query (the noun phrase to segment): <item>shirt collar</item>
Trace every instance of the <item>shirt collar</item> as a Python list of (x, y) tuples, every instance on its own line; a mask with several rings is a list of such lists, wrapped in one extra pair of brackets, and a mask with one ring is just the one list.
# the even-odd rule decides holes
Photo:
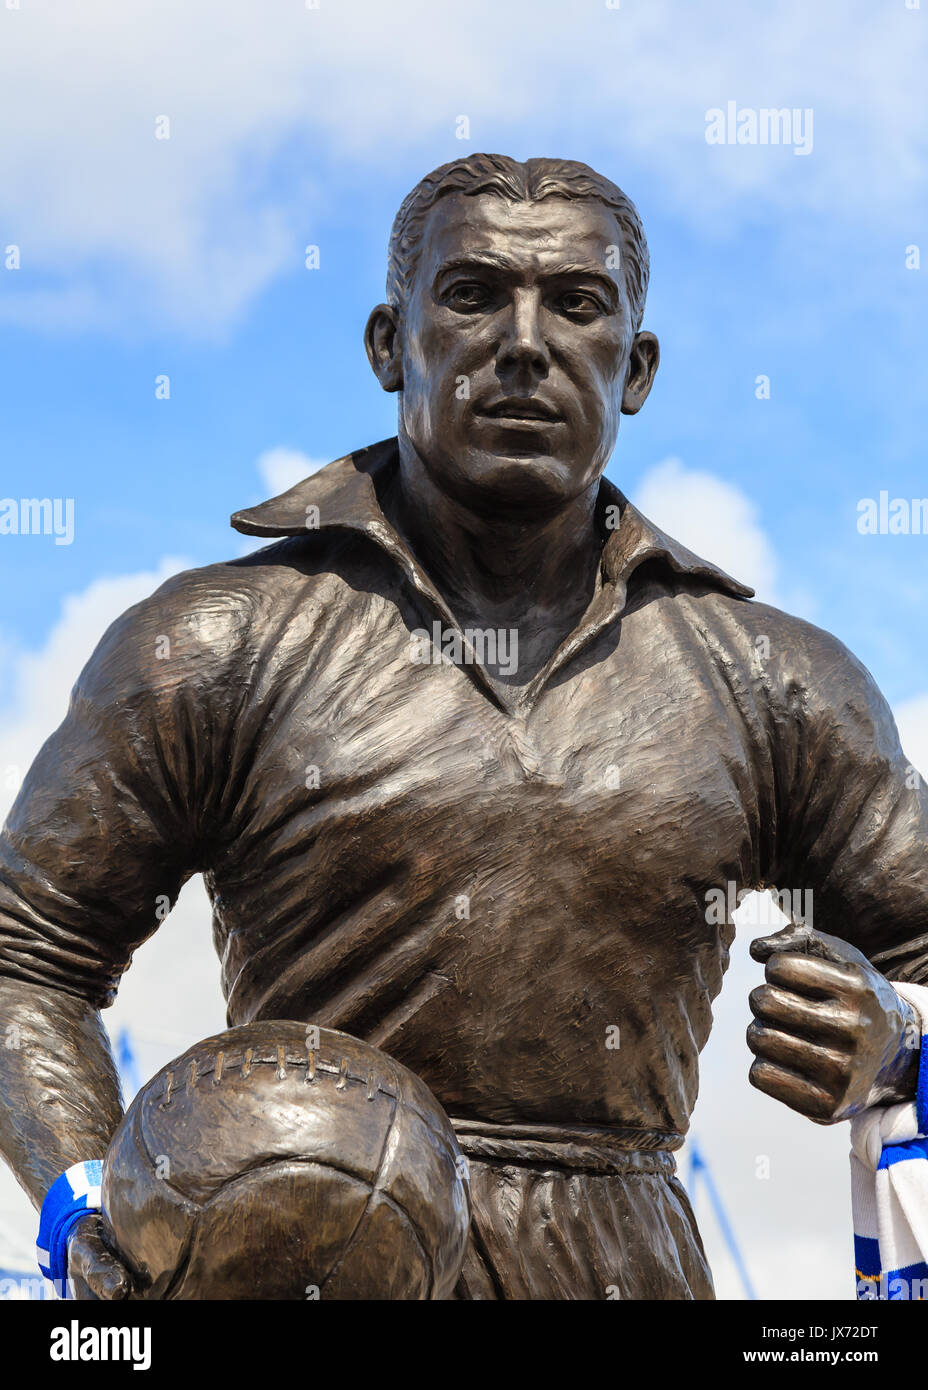
[[(397, 439), (393, 437), (339, 458), (280, 495), (231, 516), (231, 525), (241, 533), (262, 537), (296, 536), (332, 528), (362, 531), (389, 553), (419, 588), (435, 598), (435, 588), (383, 512), (378, 497), (375, 482), (386, 476), (398, 458)], [(622, 611), (630, 575), (641, 565), (653, 560), (664, 564), (677, 573), (693, 575), (722, 590), (739, 597), (752, 597), (755, 591), (699, 557), (655, 526), (605, 477), (600, 482), (599, 513), (609, 533), (602, 552), (601, 579), (614, 588), (612, 609)]]

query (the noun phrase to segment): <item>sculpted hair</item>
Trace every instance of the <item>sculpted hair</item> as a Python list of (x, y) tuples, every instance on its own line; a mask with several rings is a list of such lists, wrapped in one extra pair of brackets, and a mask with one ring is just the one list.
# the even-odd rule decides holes
[(582, 162), (535, 157), (523, 162), (498, 154), (473, 154), (441, 166), (423, 178), (405, 198), (396, 216), (390, 237), (386, 291), (388, 302), (401, 311), (407, 299), (420, 252), (425, 221), (431, 208), (442, 197), (456, 192), (469, 196), (487, 194), (513, 201), (539, 201), (551, 197), (595, 200), (614, 211), (621, 235), (620, 255), (635, 333), (639, 330), (644, 310), (649, 274), (649, 255), (643, 227), (635, 205), (615, 184)]

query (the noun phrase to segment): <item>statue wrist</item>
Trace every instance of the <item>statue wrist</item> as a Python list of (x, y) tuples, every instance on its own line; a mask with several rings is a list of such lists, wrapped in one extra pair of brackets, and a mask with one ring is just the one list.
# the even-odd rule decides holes
[(919, 1015), (909, 1002), (897, 993), (898, 1005), (902, 1021), (896, 1048), (881, 1067), (871, 1086), (866, 1102), (867, 1106), (891, 1105), (915, 1100), (917, 1094), (921, 1056), (921, 1021)]

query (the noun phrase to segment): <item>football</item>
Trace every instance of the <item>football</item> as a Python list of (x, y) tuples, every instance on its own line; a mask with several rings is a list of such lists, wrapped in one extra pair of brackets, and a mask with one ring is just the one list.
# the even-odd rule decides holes
[(423, 1081), (374, 1046), (339, 1032), (291, 1021), (263, 1021), (236, 1027), (199, 1043), (163, 1069), (137, 1094), (112, 1140), (103, 1168), (102, 1197), (106, 1237), (132, 1274), (136, 1297), (151, 1299), (441, 1299), (450, 1296), (462, 1263), (471, 1220), (467, 1167), (448, 1117)]

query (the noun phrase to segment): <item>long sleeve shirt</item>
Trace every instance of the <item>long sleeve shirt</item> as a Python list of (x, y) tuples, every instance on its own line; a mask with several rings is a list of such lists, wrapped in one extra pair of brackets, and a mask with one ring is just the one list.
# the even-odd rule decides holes
[(718, 894), (772, 885), (814, 904), (814, 926), (853, 942), (892, 979), (928, 981), (928, 796), (901, 750), (891, 713), (865, 668), (830, 634), (749, 598), (751, 591), (660, 532), (604, 478), (597, 513), (603, 549), (593, 598), (583, 618), (535, 678), (505, 695), (464, 641), (457, 660), (422, 658), (422, 635), (455, 629), (455, 617), (385, 514), (380, 499), (398, 464), (394, 439), (332, 463), (292, 490), (232, 519), (237, 529), (277, 541), (247, 557), (179, 574), (111, 626), (76, 684), (66, 718), (38, 755), (0, 837), (0, 974), (58, 988), (102, 1007), (189, 875), (205, 874), (230, 1023), (289, 1017), (341, 1029), (374, 1042), (420, 1075), (452, 1115), (491, 1122), (609, 1126), (677, 1143), (696, 1099), (699, 1060), (735, 930)]

